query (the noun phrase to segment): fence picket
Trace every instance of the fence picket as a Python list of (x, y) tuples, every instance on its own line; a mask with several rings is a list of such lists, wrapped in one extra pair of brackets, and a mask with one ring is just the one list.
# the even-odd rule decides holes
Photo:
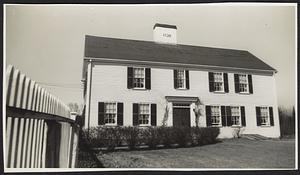
[(17, 146), (16, 144), (17, 148), (16, 153), (17, 154), (16, 158), (17, 156), (16, 163), (16, 167), (19, 168), (21, 167), (21, 159), (22, 153), (23, 141), (24, 125), (24, 118), (20, 118), (19, 122), (20, 122), (19, 132), (18, 135), (19, 135), (17, 141)]
[(14, 118), (13, 121), (14, 119), (14, 123), (12, 131), (12, 143), (11, 148), (12, 146), (11, 153), (11, 157), (10, 164), (9, 166), (11, 167), (15, 167), (16, 155), (16, 153), (17, 149), (16, 151), (17, 142), (18, 132), (19, 118)]
[(41, 167), (44, 168), (46, 167), (46, 151), (47, 137), (48, 127), (45, 121), (44, 123), (44, 131), (43, 142), (42, 146), (43, 145), (42, 149), (41, 164), (42, 164)]
[(6, 167), (9, 167), (10, 163), (11, 151), (11, 145), (12, 135), (12, 131), (11, 133), (13, 123), (12, 118), (13, 117), (7, 117), (6, 124), (6, 149), (7, 151), (5, 153), (6, 157), (5, 155), (6, 158), (5, 159)]
[(24, 144), (23, 148), (22, 152), (23, 150), (22, 156), (23, 154), (22, 158), (22, 161), (21, 168), (25, 168), (26, 166), (26, 152), (28, 148), (28, 139), (29, 123), (30, 119), (26, 118), (25, 123), (26, 123), (25, 126), (24, 137), (24, 141), (23, 145)]
[(24, 93), (24, 88), (25, 76), (24, 74), (20, 74), (18, 85), (17, 90), (16, 106), (17, 108), (21, 108), (22, 104), (23, 97)]
[(24, 87), (24, 91), (22, 104), (21, 108), (23, 109), (27, 109), (27, 104), (29, 96), (29, 88), (30, 84), (28, 83), (30, 83), (30, 79), (26, 77), (25, 76)]

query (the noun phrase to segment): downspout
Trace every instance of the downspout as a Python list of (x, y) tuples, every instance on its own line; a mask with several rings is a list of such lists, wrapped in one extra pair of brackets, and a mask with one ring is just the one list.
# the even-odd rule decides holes
[(88, 106), (88, 132), (89, 134), (90, 126), (90, 114), (91, 98), (91, 93), (92, 77), (92, 61), (90, 58), (89, 63), (89, 68), (88, 72), (89, 70), (89, 76), (90, 74), (89, 79), (89, 90), (88, 99), (89, 97), (88, 101), (89, 105)]

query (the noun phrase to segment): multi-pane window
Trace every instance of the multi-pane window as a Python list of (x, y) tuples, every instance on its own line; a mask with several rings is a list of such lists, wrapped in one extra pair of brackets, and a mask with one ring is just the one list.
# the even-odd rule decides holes
[(116, 103), (112, 102), (110, 103), (105, 103), (104, 106), (104, 123), (107, 124), (115, 124), (116, 122), (117, 110)]
[(139, 125), (149, 125), (150, 123), (150, 104), (139, 104), (139, 115), (138, 122), (139, 120)]
[(241, 118), (240, 107), (236, 106), (232, 106), (230, 107), (231, 111), (231, 117), (232, 125), (240, 126), (241, 124)]
[(223, 73), (219, 72), (215, 72), (214, 74), (213, 72), (213, 78), (214, 82), (213, 85), (214, 91), (219, 92), (217, 91), (222, 92), (224, 91), (224, 86)]
[(247, 75), (243, 74), (239, 74), (238, 77), (239, 75), (239, 92), (243, 92), (247, 93), (249, 92), (248, 83), (248, 79)]
[(133, 68), (133, 87), (136, 88), (145, 88), (145, 68)]
[(269, 112), (268, 107), (260, 107), (260, 113), (261, 121), (261, 125), (267, 125), (265, 126), (270, 125), (269, 116)]
[(183, 70), (177, 70), (177, 87), (180, 88), (184, 89), (186, 87), (185, 82), (186, 82), (185, 77), (185, 71)]
[(218, 126), (221, 124), (220, 115), (221, 117), (220, 110), (220, 106), (211, 106), (211, 125), (214, 126)]

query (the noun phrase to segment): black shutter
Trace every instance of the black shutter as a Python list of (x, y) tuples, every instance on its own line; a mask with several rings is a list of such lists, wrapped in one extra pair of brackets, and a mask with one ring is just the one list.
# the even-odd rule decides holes
[(151, 126), (156, 126), (157, 121), (155, 120), (157, 119), (156, 114), (157, 116), (156, 111), (156, 104), (151, 104)]
[(249, 93), (252, 94), (253, 94), (253, 86), (252, 79), (252, 75), (248, 75), (248, 79), (249, 89)]
[(234, 74), (234, 78), (235, 88), (235, 92), (238, 93), (240, 92), (239, 85), (239, 75), (238, 74)]
[(239, 107), (241, 108), (241, 122), (242, 126), (246, 126), (245, 113), (245, 107), (243, 106)]
[(206, 106), (206, 124), (207, 126), (211, 126), (211, 107), (210, 106)]
[(190, 85), (189, 87), (189, 70), (187, 70), (185, 71), (186, 81), (186, 89), (189, 89)]
[(224, 89), (227, 94), (229, 92), (228, 81), (228, 74), (227, 73), (223, 73), (224, 85)]
[(145, 73), (146, 79), (145, 83), (146, 85), (145, 84), (146, 89), (151, 89), (151, 69), (149, 68), (145, 68)]
[(122, 126), (123, 124), (123, 103), (117, 103), (117, 125), (118, 125)]
[(231, 107), (230, 106), (226, 106), (226, 114), (227, 124), (226, 122), (227, 126), (232, 126), (232, 121), (231, 117), (232, 119), (231, 112)]
[(177, 70), (174, 70), (173, 72), (174, 84), (174, 88), (177, 89), (178, 88), (177, 83), (178, 85), (177, 80), (178, 82), (177, 77)]
[(214, 86), (213, 88), (214, 82), (213, 72), (208, 72), (209, 76), (208, 75), (209, 79), (209, 91), (212, 92), (214, 91)]
[(261, 114), (260, 107), (256, 107), (256, 114), (257, 126), (261, 126)]
[(274, 126), (274, 122), (273, 113), (273, 108), (271, 107), (269, 107), (270, 123), (271, 124), (269, 125)]
[(128, 67), (127, 72), (127, 87), (128, 89), (132, 89), (133, 87), (133, 67)]
[(99, 102), (98, 105), (98, 125), (104, 125), (105, 124), (104, 121), (104, 102)]
[(222, 122), (222, 126), (226, 126), (226, 115), (225, 106), (221, 106), (221, 112)]
[(133, 103), (133, 124), (134, 126), (138, 125), (138, 109), (139, 105), (137, 103)]

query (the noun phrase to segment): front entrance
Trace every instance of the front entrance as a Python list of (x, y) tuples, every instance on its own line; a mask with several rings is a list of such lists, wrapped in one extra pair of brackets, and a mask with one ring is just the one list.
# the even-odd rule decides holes
[(173, 103), (173, 126), (175, 127), (182, 126), (186, 127), (190, 127), (191, 123), (190, 118), (190, 104), (183, 104)]

